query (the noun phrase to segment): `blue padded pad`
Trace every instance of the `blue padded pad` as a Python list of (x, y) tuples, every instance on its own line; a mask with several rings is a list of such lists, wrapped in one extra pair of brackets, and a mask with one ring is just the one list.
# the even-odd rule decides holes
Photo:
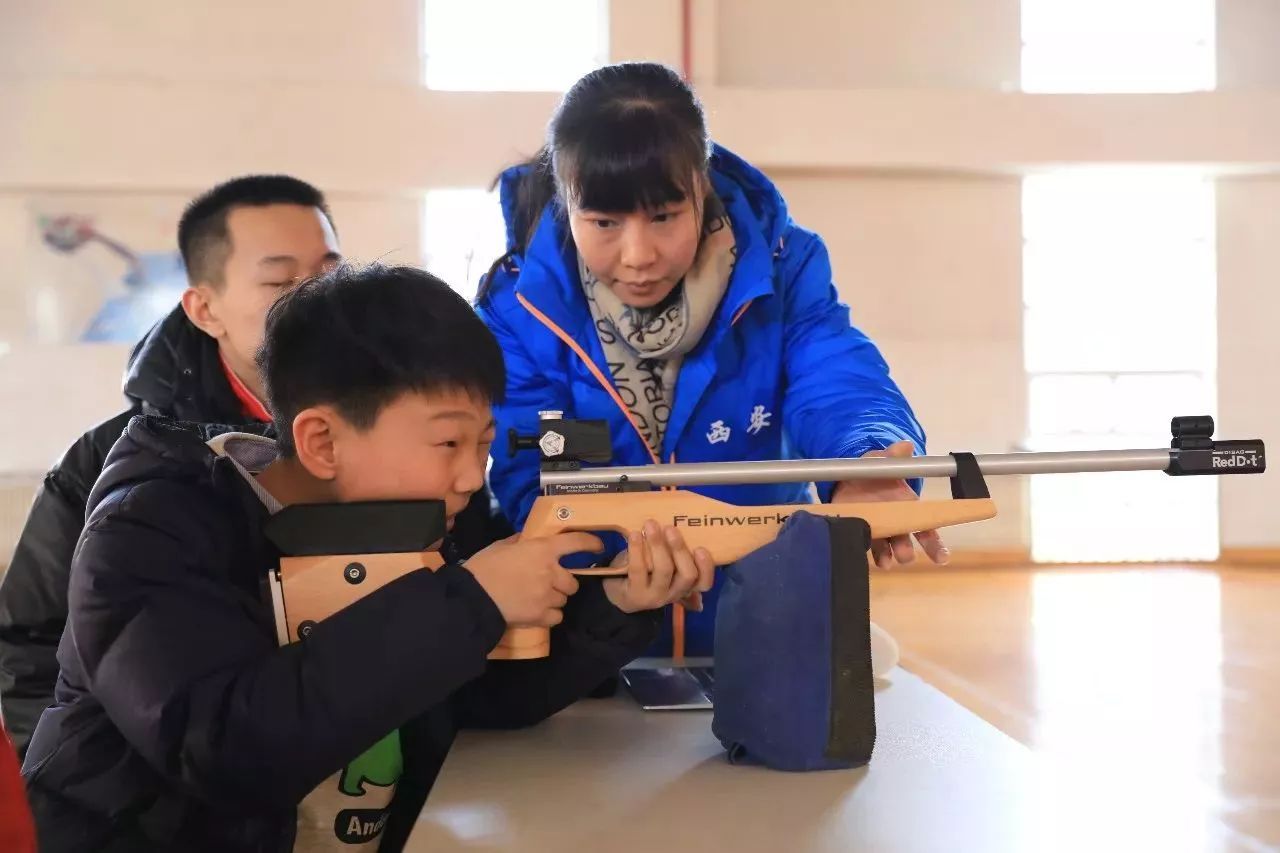
[(860, 519), (824, 518), (800, 510), (789, 517), (775, 541), (725, 569), (715, 626), (715, 677), (713, 731), (735, 761), (748, 761), (779, 770), (804, 771), (857, 767), (869, 762), (875, 739), (875, 727), (869, 627), (868, 563), (869, 527)]

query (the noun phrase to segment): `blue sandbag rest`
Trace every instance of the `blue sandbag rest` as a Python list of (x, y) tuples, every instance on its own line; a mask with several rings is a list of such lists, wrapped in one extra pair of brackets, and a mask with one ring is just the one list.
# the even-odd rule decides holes
[(725, 569), (715, 626), (715, 684), (713, 731), (735, 763), (749, 762), (784, 771), (810, 771), (853, 768), (869, 763), (876, 735), (869, 627), (868, 551), (871, 531), (863, 519), (822, 517), (798, 510), (786, 521), (776, 540)]

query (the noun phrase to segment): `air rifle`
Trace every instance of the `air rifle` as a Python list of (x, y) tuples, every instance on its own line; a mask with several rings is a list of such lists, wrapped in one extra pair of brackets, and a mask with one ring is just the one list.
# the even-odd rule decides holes
[[(689, 548), (705, 547), (718, 565), (730, 564), (773, 540), (792, 512), (865, 519), (875, 540), (988, 519), (998, 514), (985, 480), (986, 476), (1159, 470), (1173, 476), (1256, 474), (1265, 472), (1265, 449), (1262, 440), (1216, 440), (1211, 416), (1176, 417), (1171, 422), (1172, 440), (1169, 448), (990, 454), (953, 453), (943, 456), (662, 464), (627, 467), (586, 467), (613, 458), (607, 421), (565, 419), (560, 412), (543, 412), (536, 435), (508, 434), (509, 454), (536, 449), (541, 453), (540, 494), (534, 501), (521, 534), (527, 538), (575, 531), (624, 533), (642, 528), (647, 519), (678, 528)], [(273, 516), (266, 533), (284, 556), (269, 578), (280, 643), (299, 641), (319, 621), (411, 570), (440, 568), (441, 557), (429, 548), (445, 536), (444, 505), (439, 500), (291, 506)], [(742, 484), (828, 482), (856, 479), (910, 479), (949, 477), (952, 499), (851, 503), (738, 506), (699, 495), (680, 487)], [(510, 627), (490, 659), (533, 659), (550, 654), (549, 629)], [(608, 566), (571, 570), (584, 576), (622, 576), (627, 570)]]
[[(678, 529), (689, 548), (706, 547), (718, 566), (732, 563), (773, 540), (791, 513), (799, 510), (821, 516), (862, 518), (870, 525), (873, 540), (993, 518), (998, 512), (985, 481), (985, 476), (1159, 470), (1173, 476), (1255, 474), (1265, 471), (1265, 449), (1262, 440), (1214, 440), (1215, 421), (1206, 415), (1172, 418), (1172, 442), (1169, 448), (1142, 450), (1110, 450), (989, 454), (952, 453), (944, 456), (660, 464), (629, 467), (585, 467), (583, 463), (606, 462), (612, 458), (607, 422), (564, 419), (561, 412), (542, 412), (537, 435), (508, 434), (508, 454), (537, 449), (542, 457), (540, 483), (543, 493), (534, 500), (521, 534), (534, 537), (574, 531), (625, 533), (642, 527), (647, 518)], [(946, 476), (950, 481), (952, 499), (850, 503), (737, 506), (687, 491), (681, 487), (740, 484), (834, 482), (856, 479), (908, 479)], [(527, 657), (544, 656), (549, 650), (549, 633), (544, 628), (511, 629), (503, 644)], [(573, 570), (576, 575), (625, 576), (625, 568), (595, 567)]]

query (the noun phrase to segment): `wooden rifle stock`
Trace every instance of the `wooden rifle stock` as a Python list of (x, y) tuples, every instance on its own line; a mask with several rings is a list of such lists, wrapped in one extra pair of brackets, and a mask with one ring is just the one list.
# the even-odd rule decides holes
[[(570, 495), (544, 495), (535, 499), (523, 531), (523, 536), (547, 536), (559, 533), (609, 531), (621, 533), (642, 529), (647, 519), (678, 528), (689, 548), (706, 547), (718, 567), (732, 563), (774, 540), (788, 517), (797, 510), (829, 517), (858, 517), (869, 522), (873, 538), (882, 538), (993, 518), (998, 512), (991, 498), (756, 506), (736, 506), (684, 490), (644, 492), (622, 492)], [(504, 638), (504, 654), (511, 659), (542, 657), (550, 652), (549, 630), (544, 628), (512, 628)], [(579, 576), (625, 576), (625, 568), (598, 567), (572, 570)]]

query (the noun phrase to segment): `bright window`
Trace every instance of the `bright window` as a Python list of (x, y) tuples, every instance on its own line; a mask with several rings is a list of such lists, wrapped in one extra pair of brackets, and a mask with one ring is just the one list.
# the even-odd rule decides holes
[[(1216, 399), (1216, 299), (1213, 181), (1188, 173), (1064, 172), (1028, 177), (1023, 186), (1024, 241), (1025, 360), (1029, 384), (1029, 444), (1036, 450), (1151, 448), (1169, 446), (1169, 420), (1177, 415), (1214, 414)], [(1045, 562), (1214, 559), (1219, 552), (1216, 478), (1173, 478), (1154, 472), (1036, 476), (1030, 481), (1032, 557)]]
[(1216, 85), (1215, 0), (1022, 0), (1022, 88), (1029, 92), (1171, 92), (1213, 89)]
[(586, 72), (608, 61), (607, 0), (423, 0), (422, 36), (423, 82), (431, 89), (459, 91), (564, 91)]
[(496, 192), (473, 188), (432, 190), (426, 193), (423, 210), (423, 266), (470, 300), (474, 298), (479, 279), (505, 250), (505, 229)]

